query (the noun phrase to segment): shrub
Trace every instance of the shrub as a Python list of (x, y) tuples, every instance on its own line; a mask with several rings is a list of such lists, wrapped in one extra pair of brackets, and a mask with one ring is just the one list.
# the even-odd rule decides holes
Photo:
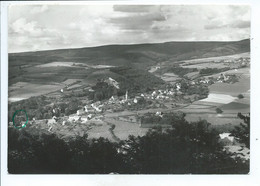
[(229, 70), (231, 68), (227, 67), (223, 67), (225, 68), (209, 68), (201, 69), (199, 73), (201, 75), (206, 75), (218, 73)]
[(237, 97), (240, 99), (243, 99), (244, 97), (244, 95), (243, 94), (239, 94)]
[(239, 123), (241, 124), (239, 126), (235, 126), (235, 129), (231, 132), (233, 136), (234, 135), (237, 138), (240, 143), (244, 143), (248, 149), (249, 147), (250, 149), (250, 112), (248, 115), (244, 115), (240, 113), (239, 112), (237, 116), (242, 120), (243, 120), (243, 123)]
[[(89, 140), (86, 135), (82, 137), (79, 136), (68, 141), (58, 138), (55, 134), (49, 135), (32, 135), (24, 130), (17, 130), (13, 128), (9, 128), (8, 135), (9, 142), (8, 151), (8, 169), (9, 173), (56, 173), (79, 174), (107, 174), (113, 172), (125, 174), (188, 174), (192, 173), (197, 174), (246, 174), (249, 170), (249, 161), (238, 158), (232, 158), (230, 154), (223, 150), (223, 146), (219, 142), (219, 136), (217, 132), (209, 129), (210, 124), (205, 120), (190, 123), (185, 120), (183, 113), (176, 116), (167, 118), (172, 120), (172, 128), (165, 130), (159, 128), (148, 131), (146, 135), (139, 137), (129, 136), (127, 140), (123, 140), (117, 143), (113, 143), (107, 139), (102, 138)], [(249, 143), (249, 129), (250, 117), (239, 114), (237, 116), (244, 120), (248, 127), (242, 126), (245, 129), (239, 131), (240, 139), (245, 138)]]
[(220, 114), (224, 112), (219, 108), (216, 108), (216, 113)]

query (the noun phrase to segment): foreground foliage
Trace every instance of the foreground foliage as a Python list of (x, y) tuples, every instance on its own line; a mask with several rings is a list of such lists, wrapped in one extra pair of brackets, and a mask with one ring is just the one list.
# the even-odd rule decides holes
[(249, 161), (243, 160), (239, 158), (232, 158), (230, 154), (224, 150), (222, 145), (219, 142), (218, 134), (215, 130), (209, 129), (209, 123), (204, 120), (190, 123), (183, 119), (172, 123), (172, 128), (165, 130), (159, 127), (149, 131), (145, 136), (141, 137), (130, 136), (127, 140), (114, 143), (104, 138), (94, 139), (88, 139), (86, 135), (82, 137), (65, 141), (54, 135), (44, 134), (38, 135), (26, 130), (17, 130), (14, 128), (9, 128), (8, 141), (9, 146), (8, 157), (8, 169), (9, 173), (35, 173), (94, 174), (106, 174), (110, 173), (131, 174), (186, 174), (190, 173), (197, 174), (240, 174), (249, 172)]

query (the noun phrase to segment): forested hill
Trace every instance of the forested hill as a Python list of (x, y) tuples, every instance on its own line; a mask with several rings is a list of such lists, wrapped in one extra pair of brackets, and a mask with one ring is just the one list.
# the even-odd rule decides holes
[(127, 66), (147, 67), (155, 64), (161, 61), (169, 60), (173, 61), (211, 57), (229, 55), (247, 52), (250, 52), (250, 39), (229, 42), (172, 42), (148, 44), (119, 45), (108, 45), (104, 46), (83, 48), (42, 51), (18, 53), (9, 53), (9, 65), (11, 66), (32, 64), (39, 64), (57, 61), (68, 61), (85, 63), (91, 65), (104, 65)]

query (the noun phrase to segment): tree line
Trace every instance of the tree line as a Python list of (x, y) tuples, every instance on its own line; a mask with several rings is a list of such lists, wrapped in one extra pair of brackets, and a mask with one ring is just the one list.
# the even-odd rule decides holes
[[(126, 140), (115, 143), (103, 138), (95, 139), (88, 139), (87, 135), (66, 141), (57, 137), (55, 134), (48, 134), (42, 131), (40, 135), (35, 131), (31, 131), (27, 128), (20, 130), (13, 128), (9, 128), (8, 133), (8, 169), (9, 173), (17, 174), (21, 173), (76, 174), (107, 174), (111, 173), (128, 174), (226, 174), (245, 174), (249, 172), (249, 160), (245, 160), (238, 157), (234, 158), (229, 152), (224, 151), (217, 131), (209, 128), (210, 124), (206, 121), (202, 120), (195, 122), (188, 122), (184, 119), (177, 122), (172, 123), (172, 127), (166, 130), (159, 127), (149, 130), (146, 135), (139, 137), (131, 136)], [(249, 130), (250, 116), (239, 115), (243, 120), (242, 126), (235, 130), (235, 137), (239, 139), (241, 143), (245, 143), (249, 148)]]

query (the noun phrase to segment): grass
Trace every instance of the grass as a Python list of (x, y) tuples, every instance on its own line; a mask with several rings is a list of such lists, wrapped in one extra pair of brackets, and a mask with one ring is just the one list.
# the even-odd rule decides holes
[(234, 100), (238, 98), (234, 97), (233, 97), (229, 95), (224, 94), (220, 94), (210, 93), (207, 98), (206, 98), (200, 101), (206, 102), (210, 102), (223, 104), (227, 104), (234, 101)]
[(189, 64), (186, 64), (182, 65), (182, 67), (187, 68), (191, 68), (204, 69), (209, 67), (212, 68), (217, 68), (219, 69), (224, 67), (228, 67), (229, 66), (224, 63), (215, 63), (211, 61), (212, 62), (205, 62), (198, 64), (191, 64), (193, 63)]
[(185, 119), (188, 121), (197, 121), (201, 119), (205, 119), (206, 120), (210, 123), (215, 126), (216, 125), (227, 125), (225, 124), (239, 125), (241, 121), (238, 117), (237, 119), (237, 114), (227, 114), (223, 113), (222, 116), (222, 117), (215, 113), (216, 114), (211, 114), (205, 113), (207, 114), (199, 113), (190, 113), (186, 115)]
[(221, 109), (228, 110), (235, 110), (246, 109), (250, 109), (250, 105), (248, 104), (239, 103), (235, 102), (231, 102), (231, 103), (223, 105), (221, 108)]
[(14, 87), (11, 86), (11, 89), (14, 91), (9, 92), (9, 96), (8, 94), (10, 100), (13, 100), (21, 98), (26, 99), (33, 96), (37, 96), (46, 94), (51, 92), (56, 91), (64, 87), (63, 86), (63, 85), (58, 84), (52, 85), (42, 85), (30, 83), (23, 83), (23, 85), (21, 86), (14, 85)]
[(210, 93), (223, 94), (229, 95), (232, 96), (237, 97), (238, 94), (241, 93), (247, 92), (250, 88), (250, 79), (248, 78), (241, 78), (240, 77), (239, 82), (233, 84), (223, 83), (217, 83), (210, 86), (209, 87)]
[(116, 136), (120, 139), (122, 140), (127, 139), (129, 135), (140, 136), (141, 136), (145, 135), (148, 130), (149, 129), (146, 129), (140, 128), (139, 124), (135, 123), (128, 122), (115, 119), (111, 118), (106, 118), (105, 121), (115, 125), (115, 129), (113, 131)]

